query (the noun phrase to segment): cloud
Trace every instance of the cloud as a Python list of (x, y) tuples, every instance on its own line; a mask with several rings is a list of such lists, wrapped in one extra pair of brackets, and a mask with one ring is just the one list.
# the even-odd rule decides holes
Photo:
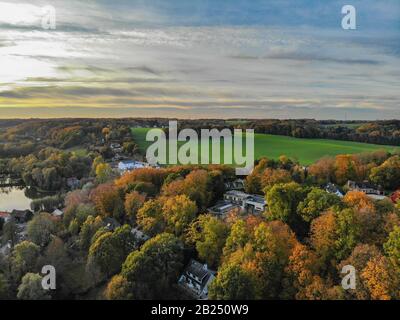
[[(392, 1), (387, 1), (376, 9), (374, 19), (362, 10), (359, 17), (360, 30), (348, 33), (340, 29), (340, 2), (299, 1), (293, 6), (294, 0), (268, 1), (223, 1), (112, 1), (56, 1), (51, 2), (57, 9), (57, 31), (43, 31), (32, 25), (14, 24), (0, 25), (0, 56), (4, 65), (0, 75), (0, 117), (6, 117), (6, 107), (14, 106), (21, 113), (36, 108), (43, 110), (58, 110), (63, 115), (79, 114), (79, 107), (85, 115), (91, 107), (94, 115), (101, 108), (101, 114), (126, 115), (131, 110), (136, 114), (181, 115), (185, 117), (225, 116), (240, 117), (294, 117), (303, 114), (315, 117), (332, 116), (336, 108), (338, 118), (345, 109), (348, 117), (398, 117), (400, 70), (399, 28), (392, 23), (399, 5)], [(385, 32), (365, 28), (373, 20), (385, 27)], [(358, 8), (367, 8), (368, 0), (362, 2), (355, 0)], [(32, 1), (31, 5), (42, 6), (42, 1)], [(383, 22), (382, 17), (387, 17), (388, 22)]]

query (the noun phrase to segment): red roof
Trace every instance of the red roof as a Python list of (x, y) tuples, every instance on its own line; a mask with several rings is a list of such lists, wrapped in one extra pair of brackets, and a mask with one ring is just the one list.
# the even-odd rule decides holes
[(10, 213), (8, 212), (6, 212), (0, 211), (0, 217), (5, 218), (6, 218), (10, 217)]

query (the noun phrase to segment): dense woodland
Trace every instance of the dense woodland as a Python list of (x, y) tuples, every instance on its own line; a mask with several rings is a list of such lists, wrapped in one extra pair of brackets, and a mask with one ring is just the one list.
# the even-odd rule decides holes
[[(298, 164), (283, 156), (278, 160), (261, 159), (246, 181), (246, 191), (265, 195), (269, 208), (260, 216), (246, 215), (233, 211), (224, 220), (205, 213), (206, 209), (217, 201), (224, 192), (224, 182), (235, 180), (234, 169), (224, 166), (180, 166), (158, 169), (152, 168), (138, 169), (116, 178), (104, 176), (102, 170), (94, 170), (96, 181), (66, 195), (63, 219), (58, 219), (45, 212), (36, 213), (27, 228), (28, 238), (14, 246), (10, 255), (2, 257), (0, 263), (0, 294), (1, 298), (38, 299), (92, 298), (107, 299), (183, 299), (188, 298), (178, 288), (177, 279), (191, 257), (206, 263), (219, 273), (210, 288), (209, 298), (222, 299), (400, 299), (400, 207), (387, 200), (375, 201), (358, 191), (348, 192), (343, 199), (326, 192), (321, 187), (326, 181), (334, 181), (341, 185), (348, 179), (368, 179), (382, 183), (391, 189), (400, 188), (400, 155), (378, 153), (322, 159), (305, 171)], [(58, 290), (45, 292), (38, 284), (41, 280), (40, 267), (45, 264), (55, 265), (58, 276)], [(344, 291), (341, 285), (341, 266), (352, 264), (357, 269), (357, 289)], [(2, 226), (3, 240), (13, 240), (15, 225), (11, 222)], [(138, 241), (131, 233), (132, 227), (137, 227), (151, 238), (145, 242)], [(96, 166), (102, 168), (103, 163), (98, 158)]]
[[(209, 298), (216, 299), (400, 299), (400, 204), (388, 200), (374, 201), (362, 192), (345, 190), (347, 180), (368, 181), (384, 188), (388, 194), (400, 188), (400, 155), (381, 151), (366, 154), (325, 157), (307, 168), (283, 155), (278, 160), (260, 159), (245, 181), (246, 192), (263, 195), (267, 203), (267, 210), (261, 215), (250, 215), (234, 210), (223, 219), (207, 214), (207, 209), (220, 199), (225, 191), (225, 183), (236, 179), (234, 168), (226, 166), (179, 166), (137, 169), (120, 176), (115, 174), (106, 161), (109, 156), (105, 141), (123, 141), (126, 154), (138, 152), (126, 121), (70, 120), (63, 123), (37, 121), (16, 123), (12, 128), (1, 127), (2, 153), (2, 170), (20, 175), (26, 184), (45, 190), (59, 190), (61, 194), (34, 202), (34, 217), (28, 222), (26, 240), (17, 241), (18, 224), (12, 220), (6, 224), (0, 217), (0, 231), (2, 242), (12, 244), (11, 253), (0, 256), (0, 299), (188, 299), (176, 284), (182, 270), (191, 258), (201, 261), (218, 273), (209, 290)], [(41, 266), (49, 264), (55, 266), (57, 273), (57, 291), (44, 291), (41, 286)], [(357, 290), (344, 290), (341, 285), (343, 265), (353, 265), (357, 271)], [(77, 190), (67, 191), (64, 181), (71, 176), (90, 179)], [(342, 198), (323, 190), (327, 182), (335, 183), (346, 195)], [(79, 145), (94, 146), (93, 150), (82, 156), (71, 150), (78, 141)], [(146, 241), (138, 240), (130, 231), (135, 227), (151, 238)], [(62, 218), (50, 214), (55, 204), (64, 210)], [(152, 123), (148, 126), (161, 126), (163, 123)]]

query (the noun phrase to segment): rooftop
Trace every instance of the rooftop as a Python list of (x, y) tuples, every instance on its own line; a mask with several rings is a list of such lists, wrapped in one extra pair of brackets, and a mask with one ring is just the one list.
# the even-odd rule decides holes
[(255, 202), (262, 204), (265, 204), (266, 202), (264, 197), (257, 195), (249, 195), (248, 199), (247, 200)]
[(203, 279), (209, 272), (207, 268), (207, 265), (204, 265), (197, 261), (193, 259), (191, 259), (185, 271), (193, 275), (199, 279)]
[(246, 193), (241, 191), (235, 190), (229, 190), (231, 191), (227, 191), (226, 194), (226, 195), (230, 195), (240, 197), (246, 197), (250, 195)]

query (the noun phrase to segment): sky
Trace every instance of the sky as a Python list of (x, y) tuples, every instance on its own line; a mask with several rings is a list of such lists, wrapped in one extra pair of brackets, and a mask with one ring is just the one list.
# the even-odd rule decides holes
[[(352, 120), (400, 119), (400, 0), (189, 0), (98, 0), (78, 1), (0, 0), (0, 118), (109, 117), (241, 118), (306, 118)], [(343, 30), (341, 8), (347, 4), (354, 5), (357, 13), (357, 30)], [(54, 6), (56, 15), (56, 29), (50, 30), (42, 29), (43, 6)]]

